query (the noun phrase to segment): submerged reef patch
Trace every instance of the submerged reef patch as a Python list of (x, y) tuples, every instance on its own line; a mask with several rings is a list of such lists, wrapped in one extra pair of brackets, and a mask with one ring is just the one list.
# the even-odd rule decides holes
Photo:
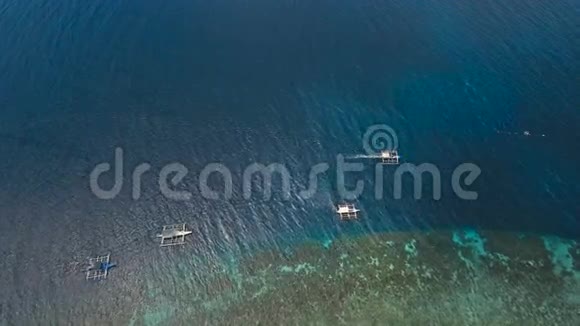
[[(521, 236), (514, 233), (467, 230), (455, 230), (449, 232), (411, 233), (390, 233), (353, 238), (335, 239), (330, 246), (322, 246), (318, 243), (307, 243), (294, 247), (291, 254), (274, 251), (264, 251), (234, 260), (214, 261), (212, 267), (198, 265), (195, 273), (171, 273), (171, 284), (181, 284), (178, 292), (148, 290), (155, 298), (143, 302), (131, 320), (138, 324), (208, 324), (238, 325), (253, 324), (309, 324), (328, 325), (351, 324), (402, 324), (479, 325), (511, 324), (516, 325), (580, 325), (580, 282), (575, 258), (579, 249), (578, 242), (554, 237)], [(165, 288), (168, 280), (159, 278), (157, 288)]]
[(573, 255), (574, 251), (578, 251), (578, 245), (576, 241), (558, 238), (559, 237), (549, 237), (542, 237), (546, 250), (549, 251), (554, 273), (558, 276), (570, 277), (577, 281), (580, 281), (580, 272), (575, 269), (575, 261)]

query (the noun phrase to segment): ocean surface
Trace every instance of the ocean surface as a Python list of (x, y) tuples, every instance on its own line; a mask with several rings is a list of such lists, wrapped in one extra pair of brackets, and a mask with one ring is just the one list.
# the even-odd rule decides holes
[[(171, 284), (168, 269), (188, 259), (235, 259), (259, 250), (291, 251), (293, 246), (310, 240), (325, 243), (338, 238), (389, 232), (448, 230), (470, 228), (580, 239), (580, 0), (392, 1), (219, 0), (215, 1), (179, 0), (164, 1), (142, 0), (0, 0), (0, 267), (1, 271), (0, 324), (91, 324), (98, 320), (121, 324), (125, 315), (98, 306), (127, 304), (115, 294), (139, 281), (154, 278)], [(441, 171), (442, 199), (433, 200), (428, 180), (421, 200), (413, 199), (412, 182), (404, 182), (403, 198), (395, 200), (388, 180), (385, 198), (377, 201), (373, 195), (373, 163), (363, 160), (365, 171), (347, 176), (348, 188), (365, 179), (365, 193), (355, 202), (362, 211), (360, 220), (342, 224), (333, 210), (341, 200), (336, 177), (337, 155), (364, 155), (363, 136), (368, 127), (384, 123), (396, 131), (402, 161), (415, 164), (432, 163)], [(280, 181), (274, 181), (272, 199), (264, 199), (258, 191), (249, 200), (242, 198), (242, 172), (251, 163), (282, 163), (292, 175), (287, 200)], [(98, 199), (89, 188), (89, 174), (98, 163), (113, 162), (116, 147), (124, 150), (124, 184), (119, 195), (109, 200)], [(204, 199), (198, 187), (201, 170), (209, 163), (222, 163), (233, 173), (232, 199)], [(168, 199), (160, 192), (157, 178), (164, 165), (179, 161), (190, 171), (178, 188), (191, 191), (193, 197), (185, 202)], [(194, 232), (181, 252), (160, 251), (155, 236), (164, 224), (186, 222)], [(452, 192), (451, 174), (460, 163), (476, 163), (482, 173), (468, 189), (479, 192), (478, 200), (462, 200)], [(107, 253), (120, 265), (96, 291), (81, 271), (87, 257)], [(310, 198), (300, 198), (299, 191), (307, 188), (311, 166), (325, 161), (331, 168), (319, 178), (317, 192)], [(132, 199), (132, 170), (145, 161), (153, 167), (143, 177), (140, 199)], [(101, 179), (103, 189), (112, 186), (112, 172)], [(223, 187), (220, 178), (209, 178), (213, 188)]]

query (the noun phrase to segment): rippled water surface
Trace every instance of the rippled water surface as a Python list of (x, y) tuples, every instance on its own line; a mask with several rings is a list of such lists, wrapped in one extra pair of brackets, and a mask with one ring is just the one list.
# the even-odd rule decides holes
[[(103, 0), (31, 1), (0, 0), (0, 267), (1, 271), (0, 324), (131, 324), (247, 324), (256, 321), (294, 324), (317, 320), (321, 324), (386, 322), (457, 325), (499, 323), (578, 324), (579, 306), (580, 171), (580, 131), (580, 2), (576, 0), (533, 1), (299, 1), (233, 0), (204, 1)], [(354, 187), (358, 177), (368, 186), (356, 204), (363, 210), (358, 221), (342, 223), (334, 215), (334, 205), (340, 201), (336, 175), (337, 155), (361, 154), (363, 133), (374, 124), (387, 124), (395, 130), (404, 162), (436, 164), (442, 175), (442, 199), (433, 201), (427, 182), (423, 200), (415, 200), (408, 181), (402, 199), (395, 199), (390, 185), (383, 200), (373, 199), (373, 166), (367, 160), (364, 171), (347, 177), (347, 186)], [(275, 180), (272, 200), (264, 200), (258, 192), (249, 201), (242, 197), (242, 174), (249, 163), (282, 163), (292, 174), (288, 200)], [(113, 162), (116, 147), (124, 150), (124, 186), (116, 198), (102, 201), (89, 191), (89, 173), (100, 162)], [(207, 200), (200, 195), (198, 175), (208, 163), (222, 162), (233, 174), (233, 199)], [(180, 161), (190, 172), (181, 185), (193, 193), (189, 201), (173, 201), (160, 194), (157, 177), (164, 165)], [(451, 176), (456, 166), (467, 161), (478, 165), (483, 173), (470, 188), (480, 194), (476, 201), (460, 200), (451, 189)], [(88, 256), (109, 253), (118, 264), (106, 282), (85, 282), (82, 270)], [(194, 232), (182, 248), (159, 248), (155, 236), (164, 224), (186, 222)], [(307, 200), (297, 194), (307, 186), (310, 167), (320, 162), (330, 163), (330, 170), (319, 177), (317, 194)], [(142, 197), (132, 199), (132, 169), (145, 161), (153, 168), (143, 176)], [(211, 185), (220, 188), (221, 180), (209, 178)], [(103, 176), (103, 188), (113, 181)], [(504, 295), (505, 301), (488, 299)], [(424, 310), (411, 313), (419, 304)]]

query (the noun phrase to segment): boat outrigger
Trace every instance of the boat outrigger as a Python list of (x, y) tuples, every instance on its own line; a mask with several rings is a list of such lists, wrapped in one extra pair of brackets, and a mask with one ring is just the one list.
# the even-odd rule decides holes
[(161, 238), (160, 246), (167, 246), (180, 245), (185, 243), (185, 236), (192, 234), (193, 231), (187, 230), (185, 222), (180, 224), (166, 225), (163, 228), (162, 233), (157, 235), (158, 238)]
[(95, 280), (106, 279), (108, 275), (108, 272), (111, 268), (116, 267), (116, 264), (110, 262), (110, 254), (103, 256), (98, 256), (93, 258), (89, 258), (88, 265), (86, 272), (86, 280)]
[(380, 160), (380, 163), (386, 165), (398, 165), (400, 162), (400, 158), (401, 158), (398, 153), (398, 151), (393, 149), (394, 150), (384, 150), (380, 152), (374, 154), (368, 155), (355, 155), (350, 157), (353, 158), (358, 158), (373, 159)]
[(337, 210), (337, 212), (341, 220), (345, 221), (348, 220), (353, 220), (358, 219), (358, 212), (360, 212), (360, 210), (356, 208), (354, 204), (339, 204)]
[(400, 156), (398, 154), (397, 150), (385, 150), (380, 153), (380, 157), (382, 164), (389, 165), (398, 165), (399, 163)]

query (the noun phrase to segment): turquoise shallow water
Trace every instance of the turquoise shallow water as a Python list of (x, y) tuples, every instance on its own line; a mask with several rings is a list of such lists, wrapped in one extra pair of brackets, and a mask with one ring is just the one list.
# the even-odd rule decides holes
[[(580, 100), (578, 24), (579, 3), (575, 0), (517, 3), (494, 2), (457, 4), (450, 1), (316, 1), (215, 1), (210, 4), (193, 1), (29, 1), (0, 0), (0, 178), (0, 238), (2, 242), (0, 267), (7, 272), (0, 284), (7, 294), (0, 302), (5, 322), (26, 320), (27, 312), (55, 308), (52, 318), (65, 323), (96, 314), (115, 319), (114, 312), (97, 310), (94, 304), (108, 300), (132, 308), (125, 298), (107, 296), (105, 290), (117, 287), (140, 293), (142, 284), (133, 283), (145, 274), (161, 284), (175, 282), (173, 268), (186, 270), (197, 260), (234, 257), (270, 248), (289, 253), (294, 246), (310, 239), (325, 243), (342, 236), (367, 235), (387, 231), (455, 229), (461, 227), (556, 235), (576, 240), (580, 234), (577, 206), (580, 157), (577, 150)], [(376, 201), (368, 191), (357, 202), (363, 210), (361, 221), (349, 224), (337, 222), (332, 206), (340, 200), (333, 172), (320, 179), (318, 193), (307, 201), (294, 195), (307, 184), (309, 168), (315, 163), (328, 162), (334, 167), (337, 154), (353, 155), (362, 151), (361, 140), (366, 128), (381, 122), (395, 128), (405, 162), (437, 164), (444, 179), (442, 200), (414, 200), (410, 189), (401, 200), (394, 200), (388, 190), (386, 200)], [(272, 201), (241, 199), (242, 169), (253, 162), (285, 164), (292, 173), (293, 196), (285, 202), (277, 190)], [(159, 195), (156, 177), (145, 175), (141, 200), (133, 201), (130, 192), (130, 168), (147, 161), (157, 173), (166, 163), (180, 161), (192, 172), (183, 184), (194, 193), (192, 201), (174, 202)], [(125, 150), (126, 182), (121, 194), (112, 201), (99, 200), (89, 190), (88, 174), (97, 163), (111, 160), (118, 145)], [(196, 189), (198, 172), (209, 162), (221, 162), (230, 168), (234, 175), (234, 200), (203, 200)], [(101, 292), (85, 284), (79, 271), (87, 256), (110, 251), (120, 267), (113, 273), (124, 286), (111, 279)], [(154, 236), (163, 224), (184, 221), (195, 230), (191, 241), (181, 254), (157, 250)], [(483, 171), (473, 187), (480, 194), (477, 201), (458, 200), (448, 182), (454, 168), (462, 162), (475, 162)], [(526, 130), (547, 137), (526, 137), (507, 134)], [(371, 181), (373, 167), (356, 176)], [(66, 314), (66, 306), (83, 302)], [(152, 262), (168, 262), (167, 267)]]

